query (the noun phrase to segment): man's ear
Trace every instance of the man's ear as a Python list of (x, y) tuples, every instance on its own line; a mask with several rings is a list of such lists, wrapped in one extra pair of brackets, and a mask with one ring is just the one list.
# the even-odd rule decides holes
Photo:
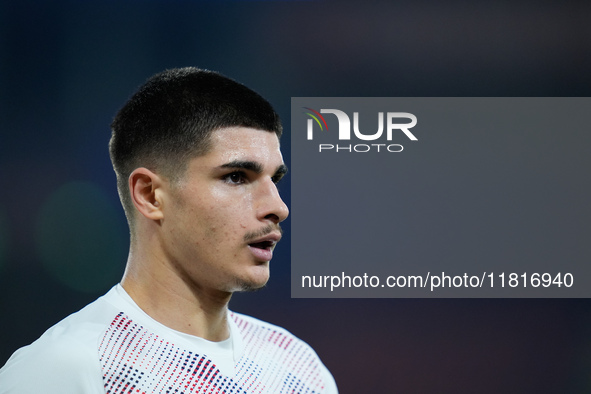
[(151, 220), (161, 220), (164, 216), (162, 210), (162, 203), (161, 199), (163, 182), (162, 178), (147, 168), (142, 167), (134, 170), (130, 175), (128, 180), (131, 198), (137, 210), (145, 217)]

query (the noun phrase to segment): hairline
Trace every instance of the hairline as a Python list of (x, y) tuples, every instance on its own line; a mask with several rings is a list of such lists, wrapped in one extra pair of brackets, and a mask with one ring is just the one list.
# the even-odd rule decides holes
[[(178, 172), (174, 174), (167, 173), (166, 175), (167, 169), (165, 164), (163, 170), (154, 169), (155, 173), (163, 176), (168, 180), (174, 182), (181, 181), (186, 174), (190, 161), (196, 158), (205, 156), (210, 153), (213, 149), (212, 136), (217, 132), (228, 129), (236, 129), (243, 128), (266, 132), (275, 134), (279, 143), (280, 143), (280, 132), (273, 130), (258, 129), (237, 125), (234, 126), (224, 126), (213, 129), (207, 133), (205, 138), (202, 141), (201, 147), (190, 152), (183, 157), (177, 168)], [(170, 160), (166, 159), (165, 158), (164, 163)], [(136, 168), (140, 168), (142, 166), (136, 166)], [(134, 168), (130, 173), (134, 171)], [(167, 168), (170, 169), (172, 166)]]

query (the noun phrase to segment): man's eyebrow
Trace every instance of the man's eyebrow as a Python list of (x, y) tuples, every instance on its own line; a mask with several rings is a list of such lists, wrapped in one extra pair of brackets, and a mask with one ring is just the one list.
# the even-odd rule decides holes
[(263, 171), (263, 167), (260, 163), (252, 161), (247, 161), (235, 160), (224, 164), (220, 166), (220, 168), (239, 169), (243, 169), (252, 171), (260, 175)]
[[(243, 169), (255, 172), (257, 174), (261, 174), (263, 171), (263, 167), (260, 163), (253, 161), (249, 161), (236, 160), (229, 162), (219, 166), (219, 168), (238, 169)], [(288, 172), (288, 168), (285, 164), (281, 164), (274, 173), (273, 177), (282, 177)]]
[(279, 179), (285, 175), (288, 171), (288, 167), (284, 164), (281, 164), (277, 169), (273, 177), (278, 177)]

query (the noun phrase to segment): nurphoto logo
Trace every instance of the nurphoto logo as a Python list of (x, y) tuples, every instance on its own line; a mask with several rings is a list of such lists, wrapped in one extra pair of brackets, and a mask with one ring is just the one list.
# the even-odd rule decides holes
[[(378, 112), (378, 127), (377, 131), (369, 133), (362, 133), (359, 126), (359, 112), (353, 112), (353, 127), (351, 128), (351, 121), (349, 116), (343, 111), (336, 109), (321, 109), (318, 111), (308, 107), (302, 107), (306, 110), (305, 114), (309, 116), (307, 120), (307, 140), (314, 140), (314, 128), (318, 129), (322, 132), (330, 133), (325, 117), (321, 114), (330, 114), (335, 115), (338, 123), (338, 141), (350, 141), (352, 137), (351, 129), (356, 139), (364, 141), (375, 141), (381, 138), (386, 130), (386, 141), (392, 141), (393, 135), (398, 132), (402, 132), (406, 137), (412, 141), (418, 141), (416, 137), (409, 129), (413, 128), (417, 123), (417, 117), (411, 113), (403, 112), (387, 112), (384, 117), (384, 112)], [(353, 152), (362, 153), (373, 151), (402, 152), (403, 146), (399, 144), (374, 143), (370, 144), (336, 144), (321, 143), (319, 146), (319, 152), (331, 151), (336, 152)]]

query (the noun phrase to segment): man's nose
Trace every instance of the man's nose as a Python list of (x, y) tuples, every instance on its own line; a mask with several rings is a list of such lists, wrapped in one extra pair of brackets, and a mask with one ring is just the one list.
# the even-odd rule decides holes
[(270, 179), (263, 183), (260, 198), (259, 209), (258, 214), (259, 220), (269, 220), (276, 224), (285, 220), (289, 214), (289, 209), (282, 199), (277, 188), (277, 185)]

